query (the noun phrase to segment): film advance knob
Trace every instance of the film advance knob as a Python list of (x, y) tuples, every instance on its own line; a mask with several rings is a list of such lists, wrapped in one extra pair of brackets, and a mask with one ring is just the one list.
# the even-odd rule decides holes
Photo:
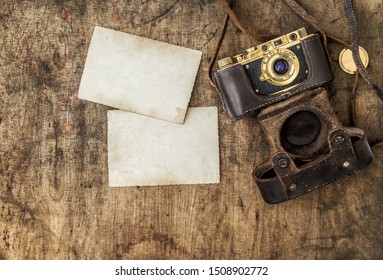
[(233, 59), (231, 57), (227, 57), (225, 58), (224, 58), (218, 61), (218, 67), (221, 68), (219, 69), (224, 68), (232, 64), (233, 64)]

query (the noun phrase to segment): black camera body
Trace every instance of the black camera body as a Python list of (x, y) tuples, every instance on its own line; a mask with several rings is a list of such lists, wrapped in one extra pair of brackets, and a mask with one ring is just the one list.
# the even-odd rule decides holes
[(320, 86), (332, 80), (333, 76), (331, 72), (327, 56), (319, 34), (313, 34), (307, 35), (305, 28), (302, 28), (255, 47), (250, 48), (244, 53), (222, 59), (218, 63), (219, 69), (214, 75), (224, 107), (232, 119), (236, 120), (249, 115), (253, 114), (260, 109), (268, 106), (305, 90)]

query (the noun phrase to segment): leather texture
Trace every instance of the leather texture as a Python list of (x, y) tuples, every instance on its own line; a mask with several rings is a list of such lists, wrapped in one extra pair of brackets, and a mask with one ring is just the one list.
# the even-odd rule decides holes
[[(254, 170), (253, 177), (266, 203), (279, 203), (296, 197), (342, 178), (348, 176), (369, 165), (373, 160), (373, 155), (363, 131), (357, 128), (344, 128), (332, 109), (326, 88), (321, 87), (302, 93), (282, 102), (273, 105), (261, 111), (258, 116), (258, 120), (268, 140), (270, 159)], [(294, 114), (302, 111), (310, 111), (317, 115), (323, 124), (321, 133), (311, 145), (311, 149), (306, 154), (311, 155), (316, 154), (314, 158), (308, 158), (295, 150), (287, 151), (282, 145), (283, 141), (280, 134), (281, 128), (287, 119)]]
[(236, 64), (228, 68), (217, 71), (214, 75), (218, 88), (219, 93), (225, 109), (234, 121), (253, 114), (260, 109), (285, 99), (300, 92), (323, 84), (332, 80), (333, 76), (331, 72), (327, 58), (319, 34), (313, 36), (302, 40), (302, 48), (308, 67), (309, 72), (306, 79), (296, 87), (286, 92), (267, 95), (262, 95), (255, 93), (244, 66), (240, 64)]

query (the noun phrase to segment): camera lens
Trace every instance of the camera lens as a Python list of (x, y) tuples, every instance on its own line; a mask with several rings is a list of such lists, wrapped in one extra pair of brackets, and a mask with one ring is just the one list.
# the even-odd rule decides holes
[(276, 60), (273, 67), (275, 72), (278, 74), (284, 74), (288, 71), (289, 67), (289, 65), (287, 61), (283, 59), (279, 59), (277, 60)]

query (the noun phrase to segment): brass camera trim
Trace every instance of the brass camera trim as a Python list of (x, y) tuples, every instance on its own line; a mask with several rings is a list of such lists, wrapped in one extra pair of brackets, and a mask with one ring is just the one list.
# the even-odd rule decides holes
[[(287, 85), (294, 81), (298, 75), (300, 68), (300, 64), (298, 59), (294, 52), (288, 49), (280, 48), (276, 48), (266, 54), (262, 61), (261, 68), (262, 74), (260, 77), (260, 81), (266, 81), (270, 83), (278, 86), (282, 86)], [(287, 72), (283, 74), (279, 74), (275, 72), (274, 67), (274, 63), (278, 60), (283, 60), (287, 62), (289, 67)]]
[[(301, 28), (292, 32), (291, 32), (259, 45), (248, 48), (245, 53), (241, 53), (236, 55), (232, 57), (226, 57), (218, 61), (218, 71), (222, 70), (237, 64), (245, 65), (253, 61), (266, 56), (270, 52), (275, 49), (286, 48), (299, 44), (304, 39), (314, 36), (314, 34), (307, 35), (307, 32), (305, 28)], [(276, 41), (280, 43), (276, 46)]]

